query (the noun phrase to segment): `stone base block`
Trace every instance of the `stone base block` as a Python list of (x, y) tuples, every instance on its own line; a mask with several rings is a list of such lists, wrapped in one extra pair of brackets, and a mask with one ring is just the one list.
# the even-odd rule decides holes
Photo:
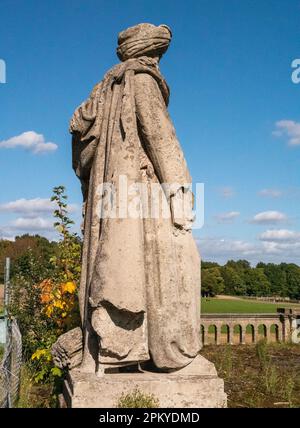
[(224, 391), (224, 383), (222, 379), (218, 378), (214, 365), (199, 355), (192, 364), (181, 370), (173, 373), (156, 373), (150, 372), (128, 373), (119, 373), (105, 374), (100, 377), (94, 374), (82, 372), (80, 369), (74, 369), (70, 371), (64, 386), (64, 397), (67, 407), (80, 408), (114, 408), (118, 406), (118, 401), (121, 395), (130, 393), (137, 389), (142, 392), (154, 395), (159, 402), (159, 407), (164, 408), (215, 408), (226, 407), (227, 403), (227, 397)]

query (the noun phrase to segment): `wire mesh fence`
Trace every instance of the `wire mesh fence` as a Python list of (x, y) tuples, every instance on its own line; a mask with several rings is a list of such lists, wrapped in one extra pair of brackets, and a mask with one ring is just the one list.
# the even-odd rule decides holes
[(22, 362), (22, 337), (16, 320), (12, 319), (8, 324), (7, 331), (7, 339), (3, 357), (0, 363), (0, 408), (13, 407), (15, 404), (18, 397), (20, 382), (20, 374)]

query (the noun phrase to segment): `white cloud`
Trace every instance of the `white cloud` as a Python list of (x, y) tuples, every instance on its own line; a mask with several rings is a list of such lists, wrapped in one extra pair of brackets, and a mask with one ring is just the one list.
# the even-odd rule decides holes
[(23, 213), (49, 213), (53, 211), (55, 207), (55, 203), (51, 202), (50, 199), (34, 198), (36, 199), (26, 199), (22, 198), (17, 200), (8, 202), (6, 203), (0, 204), (0, 212)]
[(14, 235), (11, 234), (10, 231), (5, 228), (0, 227), (0, 239), (2, 240), (6, 240), (13, 241), (14, 239)]
[(218, 190), (224, 198), (229, 198), (233, 197), (235, 193), (233, 188), (228, 186), (224, 187), (222, 187), (218, 189)]
[[(53, 224), (55, 220), (52, 215), (53, 211), (57, 208), (57, 204), (49, 199), (38, 198), (30, 199), (23, 199), (25, 198), (0, 204), (0, 214), (12, 216), (16, 213), (17, 217), (8, 223), (0, 226), (0, 239), (8, 239), (13, 240), (18, 235), (27, 234), (38, 234), (52, 240), (56, 240), (58, 236)], [(77, 214), (80, 215), (79, 205), (75, 204), (68, 204), (68, 210), (70, 213), (76, 212), (76, 221), (80, 224), (81, 218), (77, 218)], [(72, 230), (78, 232), (76, 225)]]
[(283, 193), (281, 190), (269, 188), (267, 189), (261, 189), (263, 190), (259, 191), (259, 195), (263, 197), (279, 198), (280, 197), (284, 194)]
[(240, 212), (234, 211), (230, 211), (232, 212), (222, 213), (217, 215), (216, 217), (218, 222), (221, 223), (232, 223), (236, 218), (240, 216)]
[(282, 261), (294, 262), (298, 264), (300, 263), (300, 232), (284, 229), (268, 230), (263, 233), (259, 236), (260, 241), (262, 241), (263, 248), (267, 255), (270, 255), (277, 258), (279, 262)]
[(207, 238), (196, 239), (197, 245), (198, 245), (202, 260), (207, 261), (215, 261), (222, 264), (226, 263), (228, 260), (232, 259), (236, 260), (241, 259), (246, 259), (250, 261), (256, 261), (260, 259), (256, 257), (259, 251), (256, 244), (254, 243), (241, 240), (226, 238), (217, 238), (205, 237)]
[[(5, 212), (21, 214), (26, 216), (30, 216), (34, 215), (35, 216), (39, 214), (47, 214), (45, 213), (51, 214), (56, 207), (56, 203), (51, 201), (50, 199), (37, 198), (31, 199), (26, 199), (22, 198), (17, 200), (8, 202), (6, 203), (0, 204), (0, 213)], [(68, 212), (75, 212), (79, 207), (75, 204), (68, 204)]]
[(285, 136), (288, 137), (288, 145), (291, 146), (296, 146), (300, 145), (300, 123), (296, 122), (292, 120), (281, 120), (276, 123), (276, 128), (277, 128), (273, 133), (274, 136), (279, 137)]
[(275, 242), (299, 242), (300, 244), (300, 232), (298, 232), (286, 229), (271, 229), (273, 230), (268, 230), (262, 233), (259, 237), (260, 241)]
[(217, 256), (217, 257), (224, 256), (228, 258), (234, 257), (237, 254), (239, 258), (243, 258), (244, 256), (252, 254), (256, 252), (256, 248), (255, 244), (246, 241), (240, 240), (229, 239), (219, 238), (206, 238), (202, 239), (196, 239), (199, 245), (202, 255), (204, 259)]
[(251, 223), (260, 224), (271, 224), (283, 222), (287, 221), (287, 215), (278, 211), (266, 211), (256, 214), (254, 217), (251, 221)]
[(54, 220), (50, 218), (44, 218), (40, 217), (30, 218), (19, 217), (12, 221), (6, 225), (0, 225), (0, 239), (14, 240), (16, 236), (28, 233), (29, 234), (38, 234), (46, 237), (51, 240), (56, 239), (57, 233), (54, 228), (53, 224)]
[(33, 131), (29, 131), (13, 137), (7, 140), (0, 141), (0, 148), (11, 149), (20, 147), (30, 151), (36, 154), (47, 153), (55, 151), (58, 147), (57, 144), (50, 142), (46, 142), (44, 136)]
[(48, 227), (43, 228), (39, 228), (35, 227), (33, 230), (32, 226), (32, 224), (30, 229), (22, 229), (24, 228), (18, 229), (11, 225), (6, 225), (8, 226), (0, 227), (0, 240), (7, 240), (14, 241), (16, 237), (16, 236), (20, 236), (24, 234), (34, 235), (37, 234), (41, 236), (45, 237), (50, 241), (57, 241), (58, 239), (58, 233), (54, 230), (53, 226), (51, 231)]
[(290, 241), (284, 239), (284, 233), (282, 236), (281, 241), (278, 241), (278, 234), (273, 234), (261, 235), (259, 241), (251, 242), (228, 238), (212, 238), (208, 237), (201, 239), (196, 239), (202, 259), (206, 261), (215, 261), (222, 264), (226, 263), (230, 259), (236, 260), (241, 259), (246, 259), (254, 265), (261, 261), (266, 262), (279, 263), (283, 262), (300, 264), (300, 233), (296, 232), (296, 235), (287, 237)]
[(52, 231), (53, 229), (53, 220), (41, 218), (42, 217), (30, 218), (25, 218), (21, 217), (12, 221), (9, 226), (11, 230), (19, 230), (27, 232), (32, 232), (44, 230), (48, 231)]

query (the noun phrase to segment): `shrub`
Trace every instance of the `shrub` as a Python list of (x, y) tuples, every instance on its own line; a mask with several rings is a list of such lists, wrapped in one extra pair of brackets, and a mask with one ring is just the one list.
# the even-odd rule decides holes
[(155, 396), (151, 394), (147, 394), (142, 392), (137, 389), (136, 389), (129, 393), (125, 394), (123, 393), (119, 399), (117, 403), (117, 407), (120, 408), (157, 408), (159, 407), (159, 403), (158, 399), (154, 397)]
[(262, 368), (265, 368), (269, 362), (270, 358), (269, 359), (268, 349), (268, 345), (266, 340), (265, 339), (258, 341), (255, 347), (256, 351), (256, 354), (260, 362)]
[(54, 226), (59, 233), (60, 239), (53, 254), (49, 256), (47, 263), (40, 263), (30, 249), (26, 255), (22, 255), (22, 262), (19, 266), (12, 281), (12, 302), (10, 312), (18, 319), (23, 337), (24, 355), (29, 367), (33, 373), (33, 379), (37, 382), (51, 382), (62, 375), (62, 371), (54, 366), (51, 354), (51, 347), (60, 335), (79, 324), (79, 313), (77, 291), (80, 274), (80, 265), (81, 243), (78, 236), (70, 232), (70, 227), (74, 222), (68, 218), (67, 199), (63, 185), (53, 189), (52, 201), (56, 202), (57, 208), (54, 212), (55, 221)]
[(264, 379), (265, 389), (268, 394), (275, 395), (278, 390), (279, 385), (280, 377), (279, 373), (277, 369), (274, 365), (269, 365), (265, 367), (264, 374)]

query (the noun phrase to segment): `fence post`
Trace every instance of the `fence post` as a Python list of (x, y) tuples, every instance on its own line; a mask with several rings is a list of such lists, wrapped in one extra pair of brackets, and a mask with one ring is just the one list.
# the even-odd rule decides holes
[(4, 283), (5, 288), (4, 291), (4, 298), (5, 308), (6, 312), (10, 301), (10, 258), (7, 257), (5, 261)]
[(6, 338), (6, 345), (8, 342), (8, 340), (10, 332), (9, 331), (10, 327), (8, 310), (10, 302), (10, 259), (8, 256), (5, 261), (4, 282), (4, 312), (5, 318)]

